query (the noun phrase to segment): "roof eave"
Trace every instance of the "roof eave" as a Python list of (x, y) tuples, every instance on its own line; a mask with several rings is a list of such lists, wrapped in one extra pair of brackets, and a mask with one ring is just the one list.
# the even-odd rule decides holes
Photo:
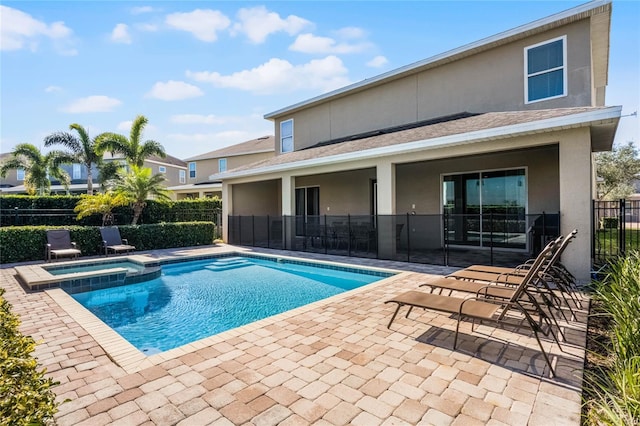
[(315, 167), (330, 164), (375, 158), (430, 149), (440, 148), (531, 134), (561, 130), (571, 128), (596, 125), (613, 125), (615, 130), (621, 114), (622, 106), (614, 106), (597, 110), (564, 116), (469, 132), (387, 146), (342, 154), (293, 162), (260, 168), (222, 174), (211, 175), (223, 180), (289, 171), (307, 167)]

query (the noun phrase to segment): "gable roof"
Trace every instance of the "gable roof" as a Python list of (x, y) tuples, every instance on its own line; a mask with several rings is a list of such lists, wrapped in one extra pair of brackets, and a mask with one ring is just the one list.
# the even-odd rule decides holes
[(271, 152), (275, 152), (274, 137), (275, 136), (269, 135), (233, 145), (213, 151), (185, 159), (186, 162), (201, 160), (211, 159), (235, 156), (259, 153)]
[[(187, 167), (187, 163), (184, 161), (176, 157), (167, 154), (165, 158), (160, 157), (155, 155), (148, 157), (145, 161), (161, 164), (170, 165), (185, 168)], [(124, 155), (120, 153), (105, 152), (103, 155), (103, 160), (113, 160), (124, 159)]]
[[(468, 44), (463, 46), (364, 80), (283, 108), (264, 115), (265, 119), (274, 120), (281, 116), (354, 93), (433, 68), (519, 40), (540, 33), (603, 13), (611, 14), (611, 0), (595, 0), (564, 11)], [(599, 33), (590, 37), (594, 43), (593, 65), (595, 78), (598, 86), (606, 85), (608, 65), (609, 27), (610, 18), (601, 22), (597, 22), (591, 30)]]
[(283, 154), (269, 159), (239, 167), (210, 177), (224, 179), (262, 174), (311, 167), (319, 165), (421, 151), (429, 149), (484, 141), (592, 125), (592, 150), (610, 149), (621, 112), (621, 107), (576, 107), (558, 109), (483, 113), (447, 121), (442, 121), (420, 127), (405, 129), (335, 144), (329, 144)]

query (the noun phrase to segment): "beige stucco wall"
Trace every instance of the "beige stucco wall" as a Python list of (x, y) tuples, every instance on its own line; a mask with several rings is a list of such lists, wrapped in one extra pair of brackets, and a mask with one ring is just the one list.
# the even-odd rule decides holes
[(369, 169), (305, 176), (296, 178), (296, 187), (299, 188), (313, 186), (320, 186), (320, 214), (333, 215), (371, 215), (371, 183), (376, 177), (376, 169)]
[[(592, 95), (590, 25), (588, 19), (502, 46), (362, 91), (353, 93), (285, 116), (277, 117), (275, 121), (276, 141), (279, 141), (279, 122), (294, 118), (294, 142), (296, 150), (324, 141), (369, 131), (448, 115), (466, 111), (475, 112), (560, 108), (592, 105), (596, 97)], [(568, 96), (529, 104), (524, 103), (524, 47), (565, 35), (567, 36)], [(276, 148), (279, 152), (279, 142)]]
[(281, 215), (281, 184), (279, 180), (269, 180), (267, 181), (232, 185), (232, 201), (233, 209), (226, 214), (239, 215), (260, 215), (264, 216), (268, 215), (273, 216)]
[(460, 158), (442, 159), (416, 163), (396, 165), (396, 214), (405, 214), (414, 211), (418, 214), (440, 214), (442, 210), (441, 194), (442, 188), (442, 175), (447, 174), (517, 168), (526, 167), (528, 202), (528, 213), (540, 213), (544, 211), (550, 213), (557, 213), (559, 209), (559, 188), (558, 145), (523, 150), (468, 156)]
[(190, 179), (187, 172), (187, 183), (192, 184), (194, 183), (207, 182), (210, 175), (219, 173), (219, 158), (227, 158), (227, 171), (237, 167), (256, 162), (272, 157), (276, 154), (273, 152), (266, 152), (264, 153), (258, 153), (233, 156), (207, 159), (203, 160), (196, 160), (196, 178)]

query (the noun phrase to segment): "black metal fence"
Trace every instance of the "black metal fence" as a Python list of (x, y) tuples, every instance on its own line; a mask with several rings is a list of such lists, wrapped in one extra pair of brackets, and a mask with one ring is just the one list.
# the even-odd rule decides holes
[(360, 216), (356, 215), (336, 216), (228, 216), (228, 243), (236, 245), (359, 257), (453, 266), (465, 266), (475, 263), (480, 263), (509, 266), (518, 264), (537, 253), (549, 239), (559, 235), (559, 214), (542, 213), (525, 215), (394, 215)]
[(640, 200), (626, 200), (622, 199), (615, 201), (593, 201), (593, 230), (594, 240), (592, 246), (592, 252), (593, 262), (596, 267), (603, 265), (619, 256), (623, 256), (631, 250), (640, 250)]

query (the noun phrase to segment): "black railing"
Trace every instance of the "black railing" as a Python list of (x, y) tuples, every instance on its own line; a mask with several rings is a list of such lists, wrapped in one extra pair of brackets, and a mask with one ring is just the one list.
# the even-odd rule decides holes
[(463, 266), (475, 263), (485, 263), (499, 265), (516, 265), (540, 251), (546, 242), (559, 234), (559, 214), (542, 213), (525, 215), (408, 215), (282, 216), (228, 216), (228, 243), (238, 245), (358, 257), (455, 266)]
[(622, 199), (615, 201), (593, 201), (593, 233), (594, 237), (592, 248), (593, 263), (597, 267), (601, 266), (618, 257), (623, 256), (632, 250), (640, 250), (640, 200), (626, 200)]

